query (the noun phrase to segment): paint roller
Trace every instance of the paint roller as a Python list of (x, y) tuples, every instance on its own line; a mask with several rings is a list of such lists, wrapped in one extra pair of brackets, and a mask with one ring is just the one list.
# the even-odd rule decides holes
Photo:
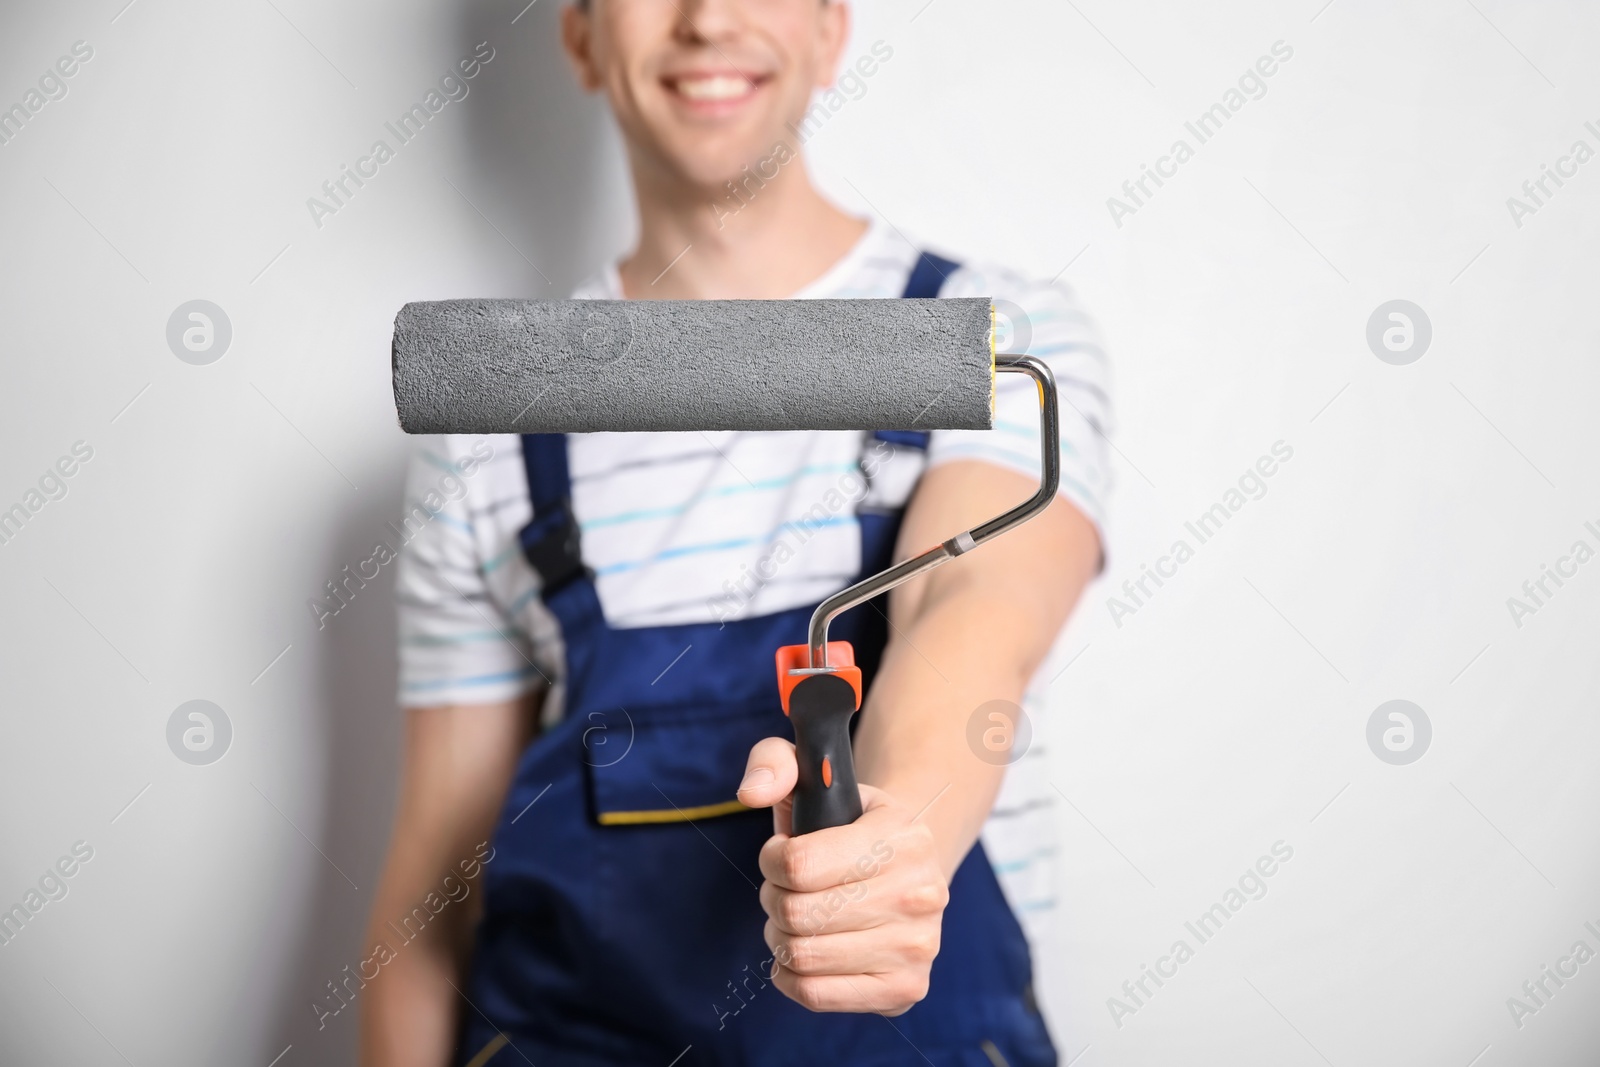
[(396, 318), (393, 345), (393, 383), (401, 427), (408, 433), (543, 433), (547, 432), (866, 429), (870, 430), (992, 429), (996, 372), (1031, 376), (1040, 400), (1042, 479), (1036, 494), (1015, 507), (825, 599), (811, 616), (807, 644), (782, 647), (775, 655), (780, 701), (793, 726), (799, 772), (792, 808), (795, 835), (855, 821), (862, 811), (850, 744), (850, 722), (863, 700), (862, 676), (848, 642), (828, 641), (828, 626), (839, 614), (964, 554), (1037, 515), (1053, 501), (1059, 482), (1058, 404), (1053, 376), (1045, 362), (1027, 355), (995, 353), (994, 309), (987, 298), (931, 299), (643, 301), (466, 299), (407, 303)]

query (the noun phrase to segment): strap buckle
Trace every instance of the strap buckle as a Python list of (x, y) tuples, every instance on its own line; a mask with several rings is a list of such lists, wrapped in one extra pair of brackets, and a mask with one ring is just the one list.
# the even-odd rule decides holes
[(534, 571), (540, 576), (542, 584), (541, 594), (547, 597), (578, 577), (592, 577), (592, 573), (583, 560), (580, 548), (580, 531), (572, 510), (570, 498), (563, 498), (553, 507), (538, 515), (521, 531), (520, 539), (524, 556)]

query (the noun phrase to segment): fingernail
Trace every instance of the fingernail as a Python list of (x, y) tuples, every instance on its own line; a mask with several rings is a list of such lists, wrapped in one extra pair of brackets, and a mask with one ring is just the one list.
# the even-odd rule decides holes
[(739, 788), (740, 792), (773, 782), (775, 773), (768, 767), (757, 767), (750, 770), (744, 778)]

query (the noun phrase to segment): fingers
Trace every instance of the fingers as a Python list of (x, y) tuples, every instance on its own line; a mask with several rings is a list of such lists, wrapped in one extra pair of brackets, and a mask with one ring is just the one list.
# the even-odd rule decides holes
[(864, 816), (854, 824), (820, 830), (797, 837), (777, 834), (766, 842), (759, 855), (759, 866), (766, 879), (782, 888), (799, 892), (814, 892), (870, 878), (892, 854), (882, 838), (876, 839)]
[(797, 892), (816, 892), (874, 877), (894, 856), (905, 856), (917, 863), (932, 855), (933, 837), (925, 824), (908, 823), (897, 805), (879, 790), (862, 786), (864, 814), (853, 824), (820, 830), (800, 836), (776, 835), (765, 843), (759, 856), (759, 865), (764, 877), (781, 888)]
[(793, 936), (812, 936), (831, 931), (872, 929), (895, 919), (895, 905), (884, 893), (872, 894), (865, 882), (812, 893), (797, 893), (783, 889), (769, 880), (763, 883), (759, 892), (761, 905), (776, 929)]
[(939, 952), (941, 931), (939, 924), (905, 924), (890, 931), (851, 931), (797, 937), (781, 930), (769, 919), (763, 933), (777, 963), (798, 976), (833, 975), (886, 974), (905, 969), (927, 968)]
[(902, 1013), (926, 995), (932, 962), (939, 950), (943, 913), (949, 899), (948, 885), (930, 829), (885, 792), (862, 786), (863, 814), (855, 823), (797, 836), (777, 833), (763, 847), (758, 862), (765, 878), (759, 894), (768, 918), (764, 933), (775, 963), (771, 980), (784, 994), (812, 1011)]
[(786, 996), (814, 1012), (876, 1013), (891, 1016), (901, 1015), (926, 995), (928, 986), (927, 973), (899, 973), (887, 975), (860, 974), (850, 975), (800, 975), (780, 966), (771, 980)]
[(894, 802), (888, 794), (875, 786), (860, 784), (858, 788), (864, 814), (876, 810), (893, 806)]
[(751, 808), (771, 807), (788, 796), (797, 782), (798, 770), (793, 743), (778, 737), (770, 737), (762, 740), (752, 747), (747, 762), (746, 772), (737, 794), (740, 802)]
[(829, 933), (868, 930), (896, 922), (940, 915), (949, 900), (948, 888), (939, 881), (878, 879), (811, 893), (797, 893), (786, 890), (768, 881), (760, 888), (760, 902), (775, 930), (794, 937), (809, 937)]

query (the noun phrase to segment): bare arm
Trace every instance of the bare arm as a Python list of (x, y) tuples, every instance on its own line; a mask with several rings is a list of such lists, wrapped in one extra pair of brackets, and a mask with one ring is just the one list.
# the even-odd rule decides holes
[[(462, 864), (480, 857), (480, 846), (489, 838), (519, 757), (532, 734), (537, 698), (523, 698), (509, 702), (414, 709), (407, 713), (405, 759), (400, 798), (387, 858), (368, 925), (366, 950), (370, 957), (376, 945), (386, 942), (393, 950), (361, 995), (361, 1067), (444, 1067), (449, 1063), (455, 1037), (457, 996), (453, 986), (459, 986), (481, 897), (478, 877), (465, 878)], [(402, 942), (391, 927), (432, 893), (451, 900), (413, 941)], [(459, 900), (441, 887), (449, 875), (468, 887)]]
[[(773, 980), (785, 994), (812, 1010), (901, 1013), (925, 996), (951, 878), (983, 827), (1003, 778), (1004, 767), (979, 758), (968, 745), (967, 721), (977, 708), (993, 699), (1018, 702), (1099, 561), (1098, 535), (1084, 515), (1059, 498), (1036, 519), (891, 593), (890, 638), (853, 740), (865, 813), (854, 823), (793, 838), (787, 833), (787, 799), (798, 774), (791, 743), (772, 737), (754, 746), (740, 799), (752, 806), (776, 805), (774, 835), (763, 848), (761, 900), (769, 917), (765, 934), (779, 966)], [(1019, 474), (975, 460), (939, 466), (925, 475), (907, 511), (897, 555), (907, 557), (1003, 511), (1028, 497), (1037, 487)]]
[[(992, 806), (1005, 768), (975, 757), (968, 744), (968, 719), (981, 705), (998, 699), (1018, 703), (1099, 562), (1100, 544), (1093, 525), (1060, 496), (1046, 511), (1022, 526), (889, 594), (890, 639), (854, 742), (860, 777), (917, 809), (932, 803), (920, 820), (931, 827), (947, 879), (972, 846)], [(976, 460), (938, 466), (925, 475), (907, 511), (900, 537), (899, 559), (922, 550), (1024, 501), (1038, 486), (1020, 474)]]

